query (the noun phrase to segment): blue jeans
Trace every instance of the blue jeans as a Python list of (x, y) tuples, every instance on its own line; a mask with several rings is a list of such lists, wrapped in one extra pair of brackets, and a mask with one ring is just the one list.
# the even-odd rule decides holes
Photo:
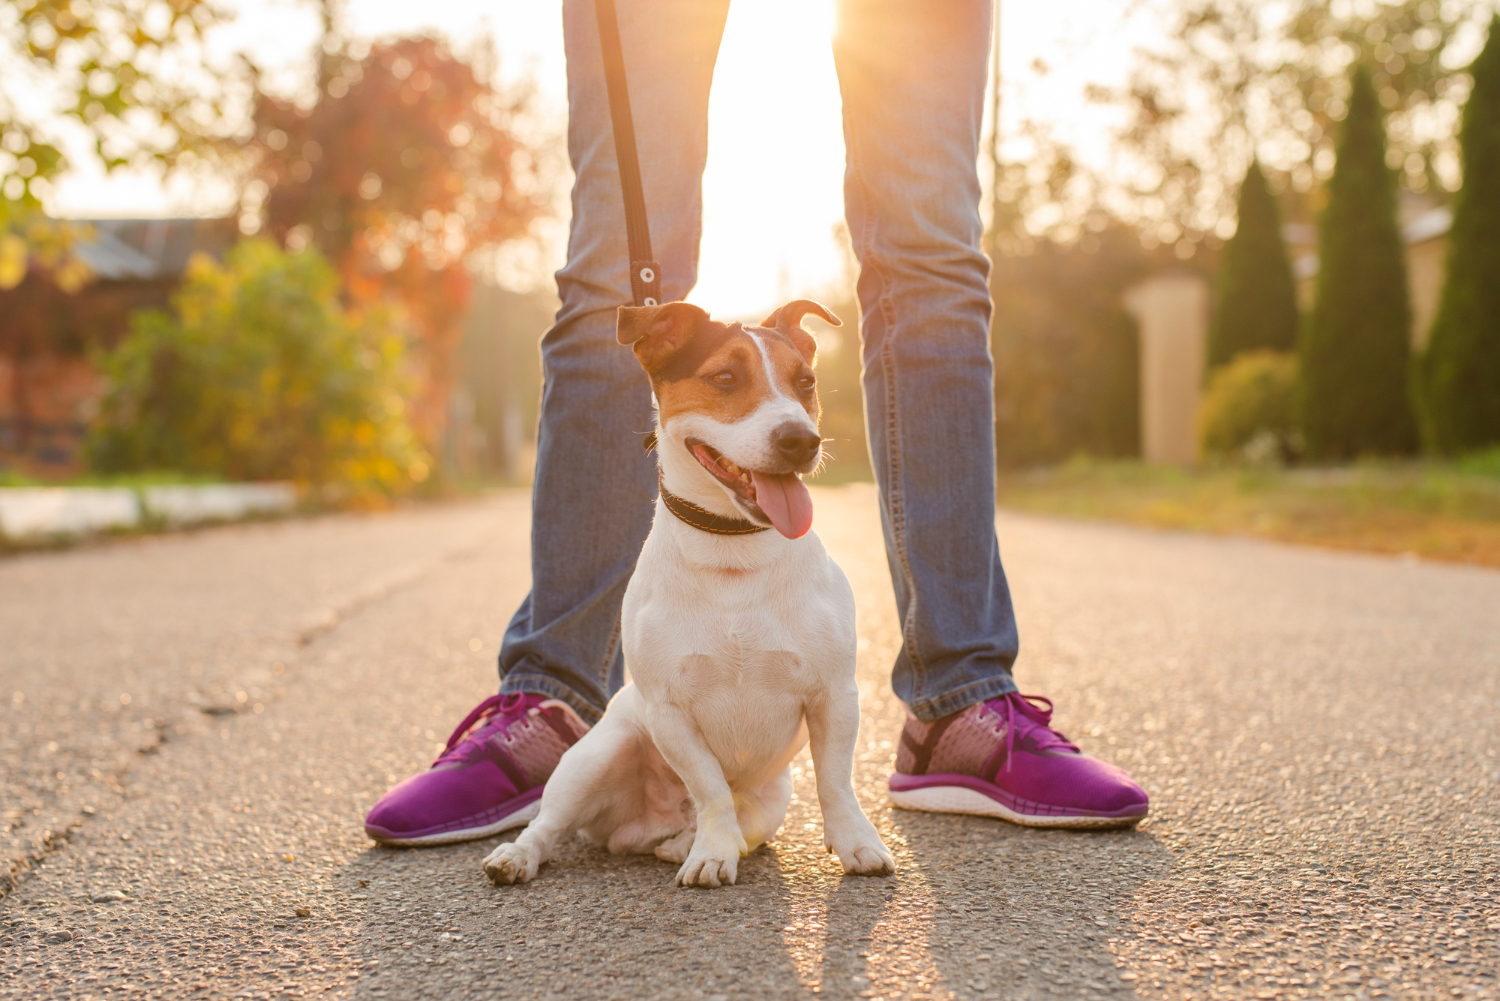
[[(892, 671), (893, 690), (925, 722), (1016, 689), (1010, 673), (1019, 642), (995, 533), (993, 367), (987, 340), (990, 312), (976, 170), (991, 23), (990, 0), (841, 0), (834, 54), (843, 102), (846, 216), (859, 265), (865, 415), (903, 641)], [(567, 264), (556, 276), (562, 305), (542, 344), (544, 382), (533, 498), (532, 589), (507, 629), (499, 659), (503, 692), (532, 692), (562, 699), (592, 722), (623, 681), (618, 610), (653, 516), (656, 463), (641, 443), (653, 420), (649, 385), (632, 354), (615, 340), (615, 308), (631, 301), (623, 210), (592, 0), (564, 0), (564, 22), (570, 102), (569, 151), (576, 174)], [(710, 83), (729, 0), (617, 0), (652, 239), (667, 301), (684, 297), (696, 281)]]

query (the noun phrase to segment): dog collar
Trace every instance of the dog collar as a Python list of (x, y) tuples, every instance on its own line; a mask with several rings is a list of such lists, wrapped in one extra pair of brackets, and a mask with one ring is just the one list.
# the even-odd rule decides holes
[(745, 519), (724, 517), (692, 503), (670, 492), (664, 484), (660, 482), (660, 496), (667, 509), (678, 519), (692, 527), (711, 534), (730, 536), (748, 535), (766, 531), (767, 527), (758, 525)]

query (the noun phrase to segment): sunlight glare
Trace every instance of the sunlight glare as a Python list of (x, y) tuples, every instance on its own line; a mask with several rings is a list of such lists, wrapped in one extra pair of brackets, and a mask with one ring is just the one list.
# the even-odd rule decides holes
[(840, 277), (843, 264), (833, 230), (842, 217), (843, 141), (838, 86), (832, 61), (833, 0), (763, 0), (732, 5), (715, 73), (709, 119), (709, 158), (704, 180), (704, 234), (699, 283), (689, 298), (717, 315), (758, 320), (785, 299), (817, 295)]

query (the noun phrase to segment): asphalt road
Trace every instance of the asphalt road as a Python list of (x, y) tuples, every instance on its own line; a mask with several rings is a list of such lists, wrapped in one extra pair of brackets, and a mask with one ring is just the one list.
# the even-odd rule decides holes
[(853, 580), (859, 602), (864, 723), (856, 786), (901, 866), (893, 879), (845, 878), (822, 848), (809, 768), (800, 760), (793, 808), (778, 840), (741, 865), (739, 886), (709, 892), (671, 888), (672, 865), (575, 846), (524, 888), (492, 888), (479, 862), (496, 840), (410, 852), (374, 848), (361, 833), (362, 812), (393, 780), (425, 765), (461, 714), (493, 688), (496, 642), (527, 581), (527, 498), (518, 494), (406, 512), (243, 526), (0, 560), (0, 997), (194, 997), (919, 998), (1500, 997), (1500, 572), (1002, 514), (1002, 543), (1023, 627), (1022, 688), (1057, 700), (1057, 724), (1084, 747), (1129, 768), (1153, 795), (1154, 816), (1137, 831), (1097, 834), (1024, 830), (991, 820), (895, 812), (881, 795), (901, 717), (884, 677), (897, 637), (871, 490), (856, 486), (817, 494), (817, 527)]

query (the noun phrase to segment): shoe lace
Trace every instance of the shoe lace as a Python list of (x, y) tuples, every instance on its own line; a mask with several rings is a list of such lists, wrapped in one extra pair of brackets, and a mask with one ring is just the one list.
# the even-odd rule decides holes
[(443, 751), (434, 762), (434, 766), (452, 761), (466, 761), (471, 748), (497, 732), (505, 732), (524, 712), (526, 697), (523, 693), (510, 693), (491, 696), (478, 704), (452, 732)]
[(997, 734), (999, 730), (998, 720), (1003, 716), (1006, 745), (1005, 769), (1010, 770), (1017, 730), (1023, 728), (1031, 735), (1036, 750), (1057, 748), (1080, 753), (1079, 748), (1058, 731), (1049, 726), (1054, 708), (1051, 700), (1041, 696), (1011, 692), (1006, 695), (987, 700), (984, 706), (997, 717)]

